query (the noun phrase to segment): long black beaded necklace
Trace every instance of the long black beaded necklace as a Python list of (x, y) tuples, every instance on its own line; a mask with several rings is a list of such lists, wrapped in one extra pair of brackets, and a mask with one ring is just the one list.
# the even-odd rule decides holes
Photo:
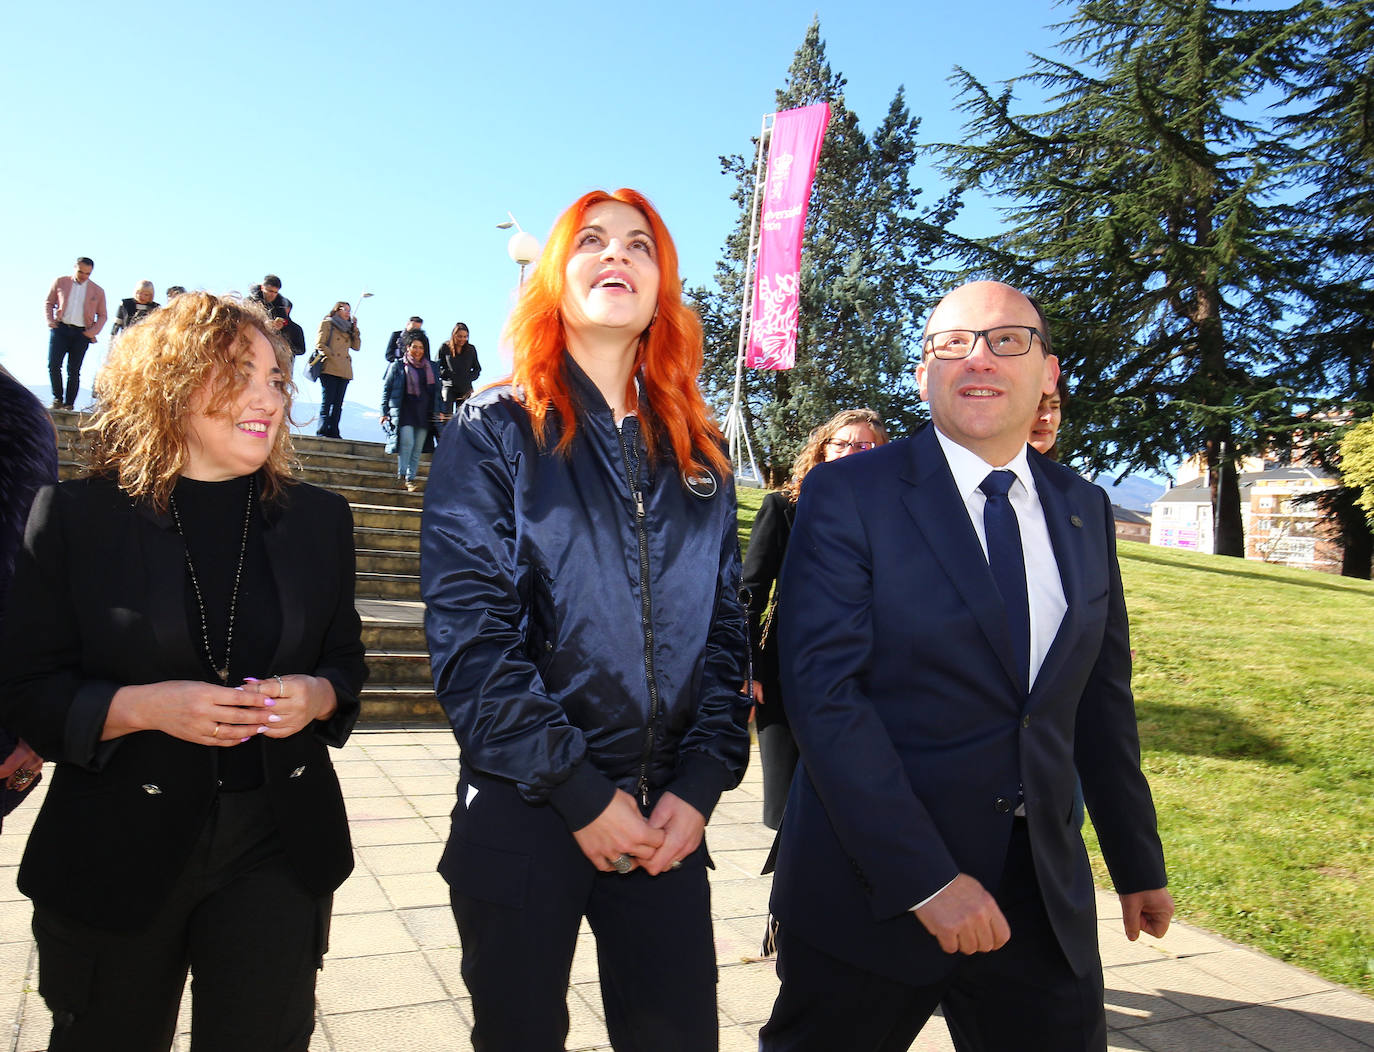
[[(255, 478), (250, 476), (243, 528), (241, 546), (231, 599), (223, 663), (222, 667), (215, 662), (212, 652), (205, 604), (189, 549), (186, 544), (186, 562), (197, 601), (201, 620), (203, 646), (208, 662), (222, 684), (227, 685), (237, 602), (246, 553), (248, 535), (255, 490)], [(185, 533), (177, 508), (174, 493), (169, 498), (170, 507), (180, 536), (185, 540)]]

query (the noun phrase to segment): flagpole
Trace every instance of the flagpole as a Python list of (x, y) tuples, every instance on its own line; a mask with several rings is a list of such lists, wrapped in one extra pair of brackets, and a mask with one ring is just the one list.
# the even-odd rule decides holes
[(756, 158), (755, 182), (751, 196), (750, 231), (746, 260), (746, 269), (741, 302), (740, 324), (737, 348), (736, 372), (731, 405), (726, 418), (725, 429), (732, 463), (738, 465), (740, 461), (740, 445), (742, 437), (753, 479), (758, 485), (763, 483), (755, 461), (751, 443), (744, 425), (742, 409), (742, 381), (753, 302), (753, 270), (757, 241), (760, 205), (759, 190), (762, 180), (765, 141), (770, 129), (769, 121), (776, 118), (776, 113), (763, 115)]

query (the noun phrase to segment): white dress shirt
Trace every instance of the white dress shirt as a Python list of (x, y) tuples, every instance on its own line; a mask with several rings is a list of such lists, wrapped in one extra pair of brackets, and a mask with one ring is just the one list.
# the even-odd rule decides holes
[(1030, 626), (1029, 669), (1027, 682), (1032, 685), (1061, 624), (1067, 606), (1059, 570), (1045, 522), (1043, 510), (1029, 466), (1026, 446), (1007, 464), (992, 466), (974, 453), (945, 436), (936, 427), (936, 435), (985, 556), (987, 545), (984, 529), (984, 508), (987, 498), (979, 487), (990, 472), (999, 468), (1011, 470), (1017, 478), (1008, 492), (1008, 498), (1016, 514), (1021, 538), (1027, 580)]
[(60, 322), (85, 328), (84, 303), (89, 281), (78, 283), (73, 281), (64, 305), (64, 309)]

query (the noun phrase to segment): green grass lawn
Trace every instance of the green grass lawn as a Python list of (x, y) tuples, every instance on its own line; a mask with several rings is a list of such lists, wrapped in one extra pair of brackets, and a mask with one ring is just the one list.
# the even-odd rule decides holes
[[(1352, 987), (1374, 994), (1374, 670), (1374, 583), (1123, 542), (1119, 551), (1136, 652), (1134, 680), (1145, 768), (1154, 792), (1173, 894), (1181, 918)], [(763, 492), (740, 490), (740, 543), (746, 543)], [(1109, 886), (1091, 827), (1085, 830), (1099, 884)]]

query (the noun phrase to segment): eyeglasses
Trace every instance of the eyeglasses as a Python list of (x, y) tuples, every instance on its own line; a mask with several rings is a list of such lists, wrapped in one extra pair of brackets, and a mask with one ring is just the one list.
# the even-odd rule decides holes
[(925, 352), (943, 360), (958, 360), (966, 358), (972, 354), (979, 337), (983, 337), (992, 354), (1001, 357), (1021, 356), (1029, 352), (1035, 337), (1040, 337), (1043, 346), (1044, 336), (1037, 328), (1029, 326), (1009, 325), (983, 330), (958, 329), (941, 331), (927, 335), (924, 344)]
[(825, 443), (826, 447), (836, 452), (843, 452), (849, 450), (859, 452), (872, 450), (878, 444), (873, 441), (848, 441), (833, 439)]

